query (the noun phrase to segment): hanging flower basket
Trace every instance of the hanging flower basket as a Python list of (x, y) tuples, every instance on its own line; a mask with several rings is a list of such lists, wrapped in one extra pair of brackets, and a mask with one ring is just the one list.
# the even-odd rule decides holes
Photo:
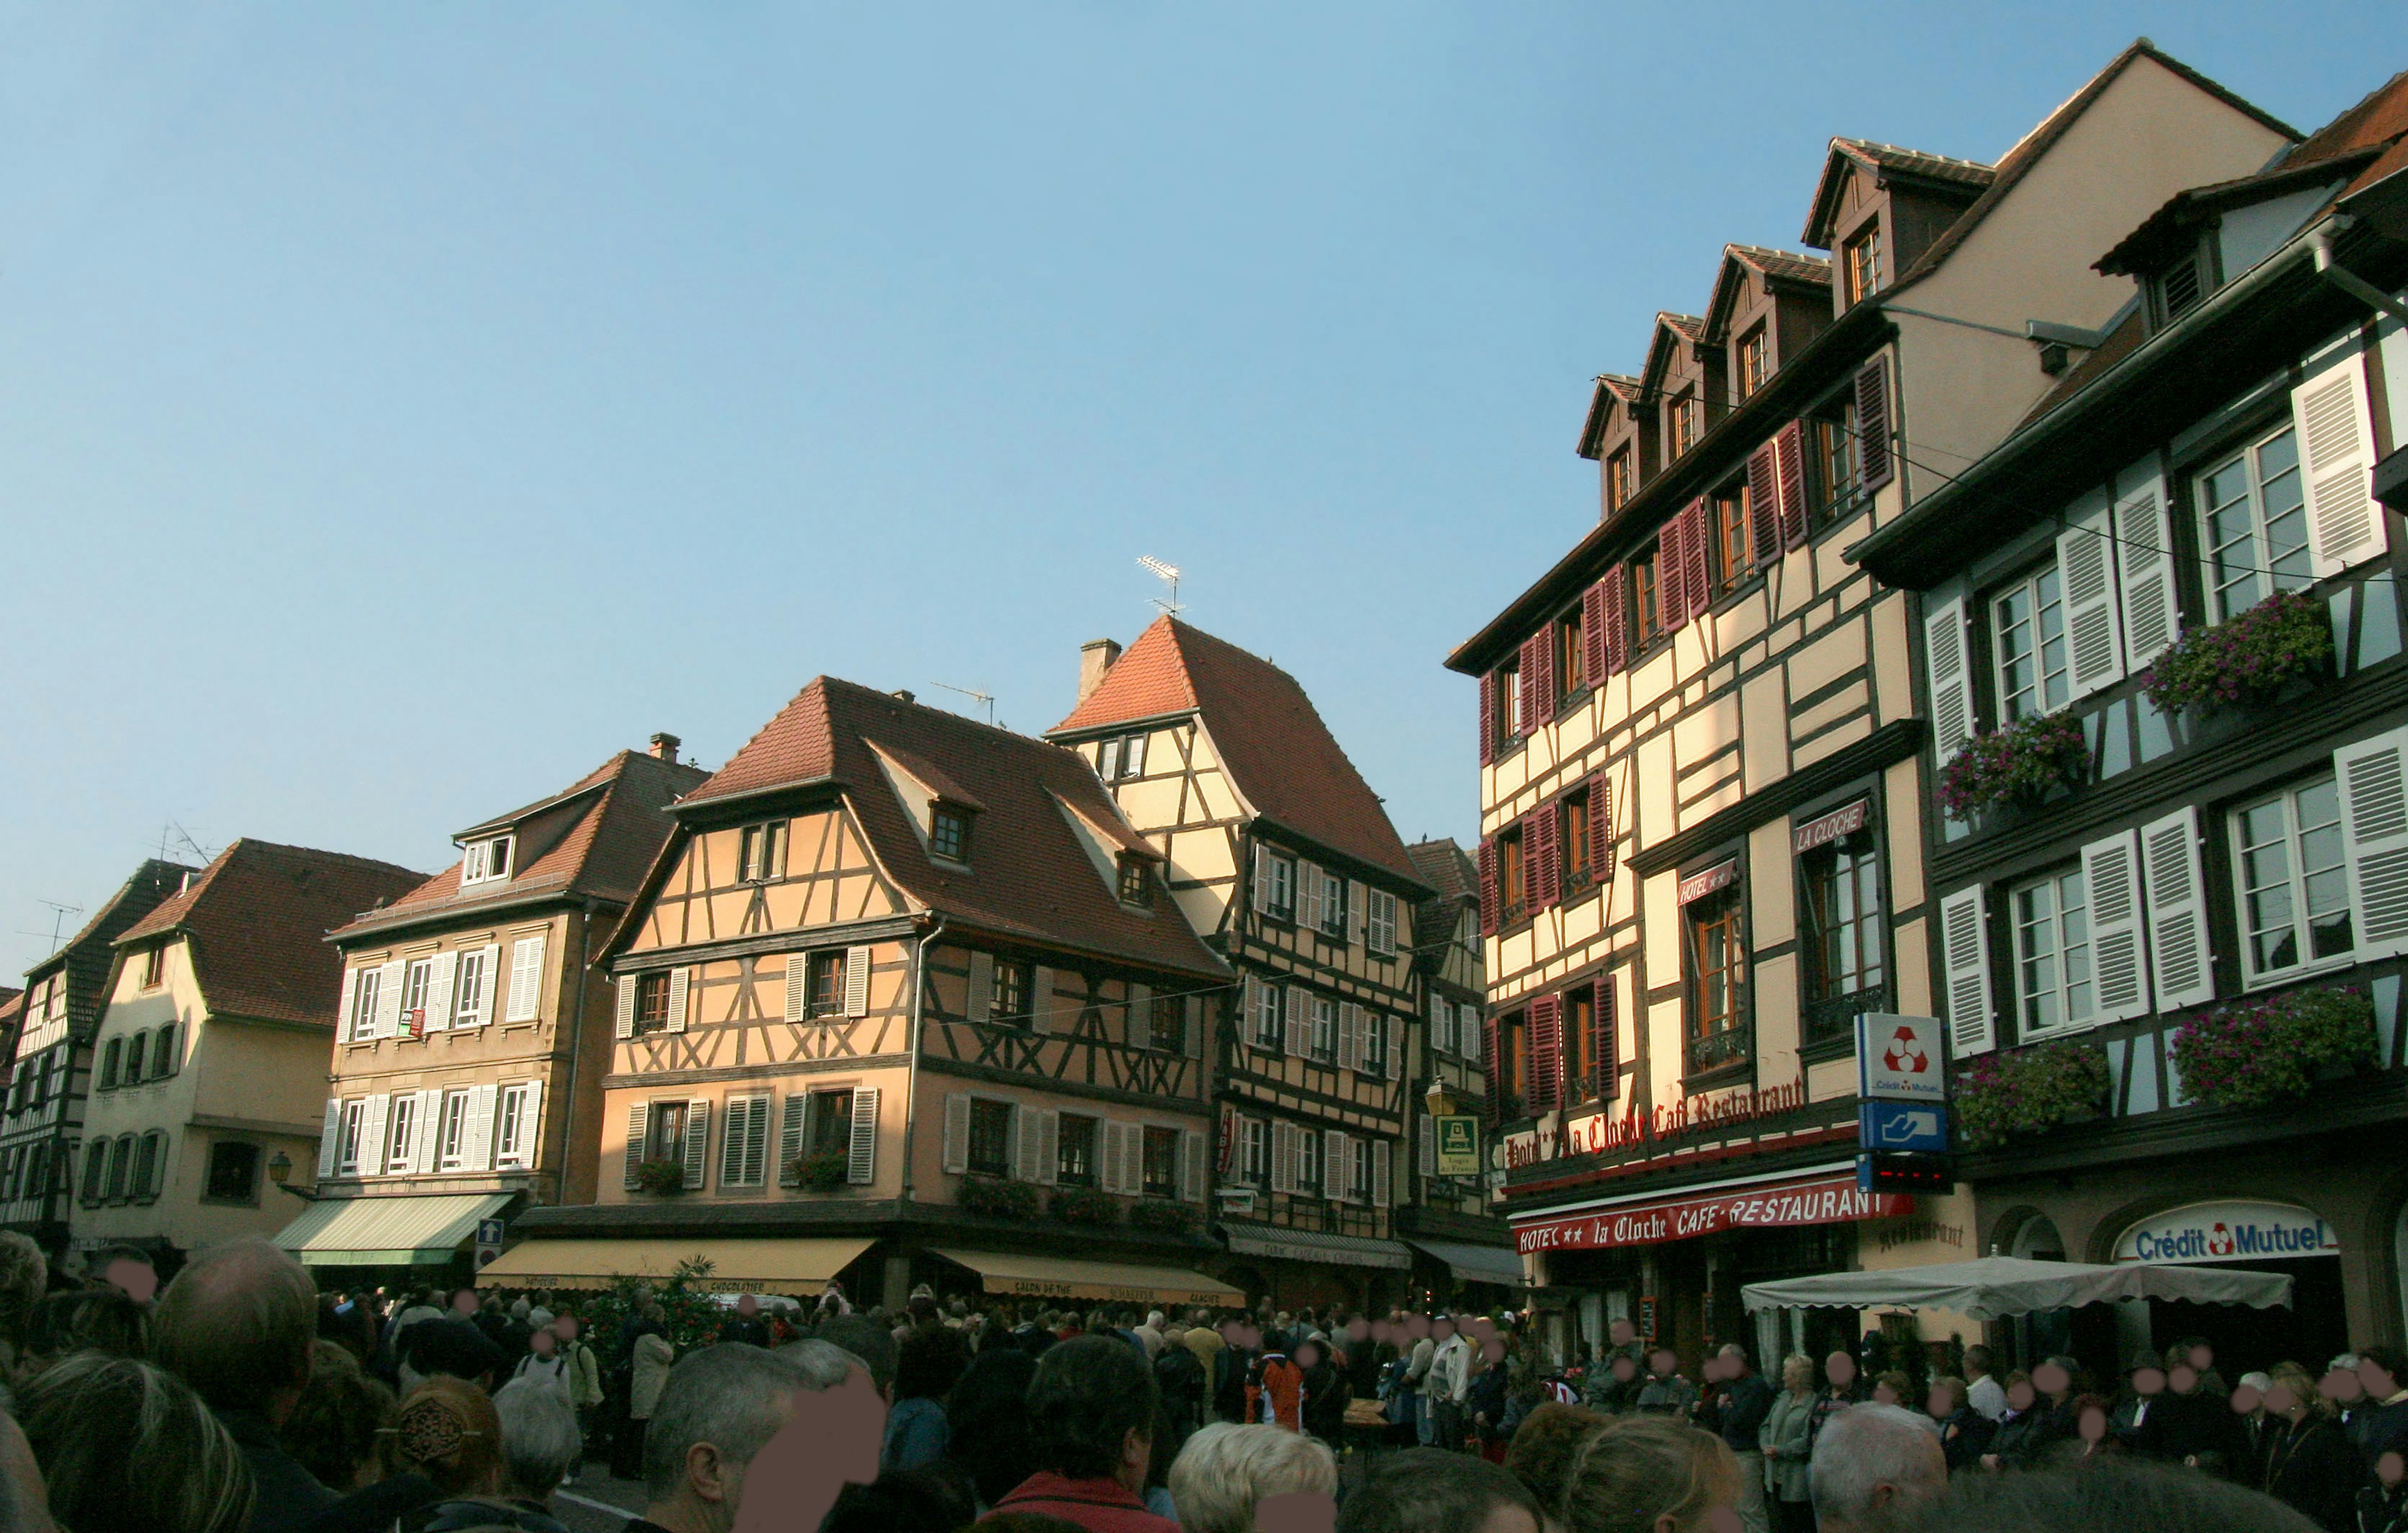
[(1991, 1148), (2007, 1143), (2014, 1135), (2042, 1132), (2105, 1110), (2110, 1076), (2103, 1052), (2078, 1039), (2063, 1039), (1975, 1057), (1958, 1075), (1954, 1109), (1960, 1135), (1969, 1148)]
[(1942, 808), (1950, 818), (1968, 822), (1984, 809), (2003, 804), (2034, 804), (2055, 788), (2078, 784), (2087, 770), (2090, 748), (2079, 721), (2062, 712), (2026, 719), (1971, 739), (1942, 770), (1939, 788)]
[(2263, 704), (2290, 684), (2329, 675), (2334, 651), (2325, 603), (2301, 592), (2279, 592), (2222, 623), (2186, 633), (2141, 675), (2142, 689), (2160, 713)]
[(682, 1192), (685, 1187), (685, 1168), (681, 1160), (657, 1158), (642, 1161), (637, 1168), (636, 1179), (639, 1190), (654, 1194), (671, 1195)]
[(2200, 1013), (2172, 1035), (2172, 1057), (2189, 1096), (2213, 1106), (2254, 1110), (2305, 1096), (2319, 1076), (2360, 1070), (2375, 1063), (2377, 1041), (2372, 1000), (2357, 991), (2320, 988), (2291, 991)]

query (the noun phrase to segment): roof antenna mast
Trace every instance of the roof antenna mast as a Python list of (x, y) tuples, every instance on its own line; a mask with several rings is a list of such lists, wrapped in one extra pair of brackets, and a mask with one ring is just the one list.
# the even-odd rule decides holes
[(986, 692), (964, 688), (942, 682), (932, 682), (935, 686), (968, 697), (983, 709), (985, 715), (984, 722), (991, 726), (995, 724), (994, 695)]
[(1166, 616), (1176, 617), (1182, 609), (1178, 599), (1178, 593), (1181, 571), (1178, 567), (1150, 556), (1140, 556), (1137, 562), (1143, 568), (1164, 581), (1167, 587), (1167, 596), (1153, 598), (1153, 603)]

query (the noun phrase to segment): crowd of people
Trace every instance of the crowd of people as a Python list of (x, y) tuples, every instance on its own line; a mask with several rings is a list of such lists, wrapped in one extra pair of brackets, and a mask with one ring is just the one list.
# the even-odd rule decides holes
[(2062, 1357), (2000, 1377), (1980, 1346), (1939, 1368), (1860, 1370), (1856, 1354), (1785, 1357), (1768, 1378), (1738, 1344), (1714, 1351), (1692, 1379), (1620, 1321), (1600, 1354), (1557, 1368), (1511, 1314), (1144, 1311), (1116, 1305), (1068, 1311), (912, 1295), (902, 1311), (857, 1311), (833, 1288), (811, 1308), (633, 1290), (614, 1297), (457, 1292), (320, 1294), (306, 1268), (266, 1242), (236, 1241), (198, 1254), (164, 1290), (137, 1254), (97, 1261), (85, 1280), (52, 1273), (31, 1241), (0, 1233), (0, 1533), (568, 1533), (553, 1497), (597, 1461), (642, 1488), (632, 1533), (1971, 1533), (2112, 1527), (2122, 1533), (2408, 1533), (2408, 1356), (2379, 1345), (2334, 1361), (2318, 1378), (2290, 1364), (2225, 1385), (2203, 1341), (2139, 1359), (2106, 1391)]

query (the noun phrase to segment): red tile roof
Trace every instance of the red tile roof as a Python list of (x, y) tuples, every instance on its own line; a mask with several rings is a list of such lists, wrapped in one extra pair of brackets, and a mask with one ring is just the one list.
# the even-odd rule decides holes
[(165, 901), (115, 939), (121, 950), (164, 935), (183, 937), (209, 1011), (262, 1020), (333, 1024), (340, 983), (341, 959), (323, 939), (328, 931), (375, 901), (398, 896), (425, 876), (384, 863), (336, 852), (242, 838), (230, 845), (183, 891)]
[(1410, 844), (1406, 850), (1424, 881), (1444, 899), (1478, 899), (1477, 871), (1471, 859), (1453, 838), (1436, 838)]
[(1829, 257), (1740, 244), (1727, 244), (1726, 251), (1732, 258), (1770, 277), (1828, 286), (1833, 280)]
[(1256, 813), (1296, 835), (1418, 886), (1422, 881), (1379, 799), (1351, 763), (1297, 681), (1268, 662), (1166, 615), (1148, 627), (1073, 712), (1047, 733), (1052, 738), (1171, 713), (1198, 710), (1236, 789)]

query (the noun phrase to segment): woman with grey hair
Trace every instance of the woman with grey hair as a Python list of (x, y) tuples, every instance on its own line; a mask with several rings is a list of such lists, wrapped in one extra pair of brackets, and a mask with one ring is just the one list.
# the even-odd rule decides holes
[(1182, 1533), (1253, 1533), (1255, 1504), (1266, 1497), (1296, 1494), (1336, 1496), (1337, 1468), (1329, 1449), (1318, 1440), (1295, 1431), (1262, 1424), (1212, 1423), (1189, 1437), (1168, 1471), (1168, 1486)]
[(17, 1414), (47, 1485), (50, 1513), (63, 1526), (85, 1533), (239, 1533), (250, 1522), (254, 1495), (251, 1475), (233, 1437), (194, 1390), (174, 1376), (148, 1363), (87, 1352), (69, 1354), (48, 1367), (20, 1391)]
[(581, 1454), (581, 1440), (575, 1413), (562, 1384), (523, 1377), (505, 1385), (493, 1398), (499, 1420), (505, 1475), (505, 1496), (541, 1510)]

